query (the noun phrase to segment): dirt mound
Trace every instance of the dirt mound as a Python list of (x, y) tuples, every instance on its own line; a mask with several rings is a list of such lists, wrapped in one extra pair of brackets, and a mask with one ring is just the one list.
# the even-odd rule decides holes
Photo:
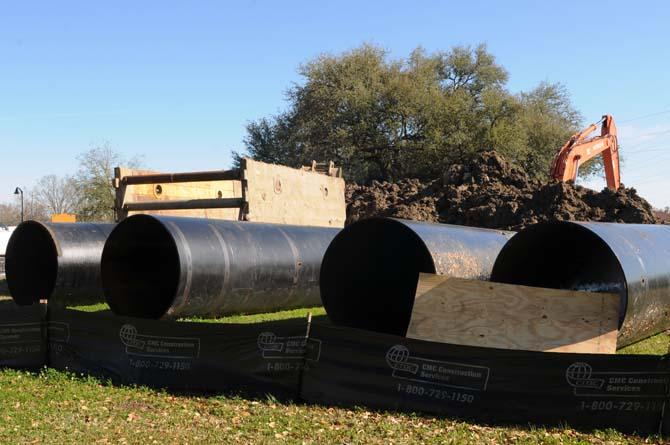
[(471, 163), (452, 165), (440, 179), (424, 182), (414, 179), (403, 180), (396, 183), (373, 182), (370, 186), (348, 185), (346, 190), (347, 210), (347, 225), (364, 217), (379, 216), (389, 216), (407, 219), (482, 227), (518, 230), (528, 225), (542, 221), (559, 220), (603, 221), (633, 223), (655, 223), (656, 219), (648, 202), (637, 195), (635, 189), (622, 187), (615, 192), (608, 189), (598, 192), (568, 183), (556, 182), (543, 183), (529, 178), (523, 170), (507, 162), (494, 152), (484, 152)]

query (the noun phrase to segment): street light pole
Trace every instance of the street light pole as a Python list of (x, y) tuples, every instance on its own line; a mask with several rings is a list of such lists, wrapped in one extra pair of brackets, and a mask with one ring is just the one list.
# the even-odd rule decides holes
[(20, 195), (21, 199), (21, 222), (25, 221), (24, 220), (24, 196), (23, 191), (20, 187), (16, 187), (14, 194), (17, 195), (21, 194)]

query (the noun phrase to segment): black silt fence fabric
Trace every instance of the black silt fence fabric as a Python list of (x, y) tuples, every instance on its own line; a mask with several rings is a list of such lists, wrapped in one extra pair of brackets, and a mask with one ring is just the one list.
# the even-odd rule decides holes
[(499, 424), (509, 423), (554, 425), (563, 423), (587, 429), (612, 427), (624, 432), (670, 434), (670, 425), (667, 419), (670, 370), (670, 356), (567, 354), (489, 349), (434, 343), (317, 323), (312, 324), (309, 338), (305, 337), (307, 325), (304, 319), (250, 324), (181, 323), (117, 317), (111, 314), (82, 312), (39, 305), (20, 307), (7, 300), (0, 303), (0, 367), (35, 369), (45, 366), (110, 379), (117, 383), (140, 384), (171, 389), (213, 392), (230, 391), (256, 396), (270, 394), (280, 398), (300, 399), (314, 403), (430, 413)]
[(308, 402), (349, 406), (367, 406), (380, 409), (424, 412), (494, 423), (533, 423), (551, 425), (566, 423), (576, 427), (597, 428), (611, 427), (625, 432), (656, 433), (665, 428), (661, 425), (668, 396), (670, 370), (668, 356), (614, 355), (548, 353), (468, 347), (422, 341), (352, 329), (314, 324), (311, 328), (310, 341), (320, 343), (320, 356), (304, 369), (301, 397)]
[(47, 360), (46, 305), (35, 305), (24, 307), (18, 306), (11, 300), (2, 300), (0, 304), (0, 367), (6, 367), (35, 370), (45, 365)]
[(294, 398), (298, 396), (304, 352), (307, 323), (304, 319), (248, 324), (195, 323), (158, 321), (58, 309), (49, 310), (50, 366), (57, 369), (99, 376), (120, 383), (133, 383), (179, 390), (210, 391), (233, 391), (256, 396), (270, 394), (280, 398)]

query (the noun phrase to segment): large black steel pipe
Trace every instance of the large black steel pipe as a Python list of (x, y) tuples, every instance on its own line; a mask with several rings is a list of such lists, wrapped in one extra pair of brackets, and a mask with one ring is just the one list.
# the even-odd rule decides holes
[(371, 218), (354, 223), (341, 231), (329, 246), (322, 263), (320, 282), (322, 300), (330, 320), (336, 324), (404, 336), (407, 332), (414, 303), (419, 273), (434, 273), (462, 278), (479, 279), (488, 279), (495, 257), (513, 233), (504, 231), (408, 221), (386, 218)]
[(621, 297), (618, 347), (624, 346), (670, 328), (670, 226), (584, 222), (552, 222), (533, 225), (520, 232), (503, 248), (495, 262), (490, 280), (499, 282), (553, 288), (618, 293)]
[(90, 299), (103, 297), (100, 275), (100, 260), (105, 240), (113, 228), (114, 224), (80, 223), (43, 223), (35, 221), (27, 221), (20, 224), (14, 231), (8, 243), (6, 253), (6, 280), (11, 295), (18, 305), (28, 305), (43, 299), (57, 300), (61, 298), (79, 298)]
[(320, 305), (318, 284), (319, 270), (324, 251), (339, 229), (189, 218), (135, 215), (119, 223), (109, 237), (102, 254), (102, 279), (105, 296), (111, 308), (116, 314), (148, 318), (171, 318), (193, 316), (217, 316), (235, 313), (256, 313), (274, 310)]

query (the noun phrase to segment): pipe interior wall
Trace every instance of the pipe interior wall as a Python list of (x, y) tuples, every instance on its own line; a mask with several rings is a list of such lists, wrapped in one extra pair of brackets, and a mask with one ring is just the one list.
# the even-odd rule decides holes
[(8, 243), (6, 255), (6, 274), (7, 284), (11, 295), (18, 305), (29, 305), (46, 298), (53, 303), (62, 298), (76, 297), (93, 299), (102, 296), (102, 289), (100, 277), (100, 260), (105, 240), (113, 228), (114, 224), (80, 223), (43, 223), (35, 221), (25, 221), (16, 228)]
[(620, 295), (620, 307), (618, 347), (624, 346), (670, 328), (670, 226), (584, 222), (554, 222), (537, 224), (521, 231), (503, 248), (495, 262), (491, 277), (492, 281), (515, 284), (553, 288), (616, 293)]
[(503, 231), (409, 221), (387, 218), (371, 218), (354, 223), (342, 230), (335, 238), (326, 251), (321, 269), (320, 282), (322, 300), (330, 320), (334, 323), (351, 327), (404, 336), (409, 325), (418, 281), (419, 273), (434, 273), (472, 279), (488, 279), (495, 257), (513, 233)]

